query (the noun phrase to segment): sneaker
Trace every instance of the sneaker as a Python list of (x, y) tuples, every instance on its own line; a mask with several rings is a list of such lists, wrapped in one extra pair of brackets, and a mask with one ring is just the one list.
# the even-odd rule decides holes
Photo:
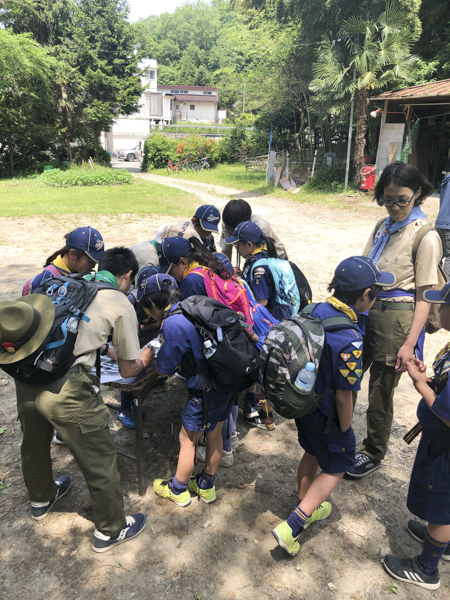
[(231, 445), (233, 450), (236, 450), (239, 445), (240, 441), (240, 434), (239, 432), (235, 432), (237, 433), (231, 435)]
[[(424, 543), (427, 526), (426, 524), (413, 520), (408, 521), (407, 530), (413, 538), (422, 543)], [(443, 554), (442, 559), (450, 562), (450, 544), (449, 544)]]
[(31, 517), (35, 520), (39, 521), (45, 519), (53, 509), (57, 501), (65, 495), (69, 490), (71, 486), (71, 478), (67, 475), (63, 475), (55, 480), (55, 483), (58, 487), (58, 489), (54, 499), (49, 502), (45, 503), (39, 502), (31, 502)]
[(204, 502), (208, 504), (216, 502), (216, 495), (215, 486), (212, 486), (212, 488), (206, 489), (201, 489), (198, 484), (198, 479), (197, 481), (198, 476), (192, 476), (189, 481), (188, 488), (189, 492), (194, 493)]
[(356, 463), (352, 471), (346, 473), (349, 477), (354, 478), (362, 478), (375, 471), (381, 467), (381, 461), (374, 461), (365, 454), (361, 452), (356, 455), (355, 459)]
[(199, 438), (198, 445), (201, 446), (207, 446), (206, 435), (206, 433), (203, 433), (201, 437)]
[(300, 544), (298, 541), (298, 537), (293, 537), (292, 529), (285, 520), (284, 522), (280, 523), (276, 528), (272, 530), (272, 533), (277, 542), (286, 552), (292, 556), (296, 556), (300, 549)]
[(410, 559), (403, 559), (390, 555), (386, 555), (383, 561), (383, 565), (385, 569), (391, 576), (400, 581), (413, 584), (428, 590), (437, 590), (440, 586), (440, 581), (439, 572), (437, 569), (432, 575), (428, 575), (423, 572), (418, 563), (418, 557)]
[(172, 479), (168, 480), (160, 479), (155, 479), (153, 483), (153, 488), (156, 494), (161, 497), (169, 500), (181, 507), (185, 507), (189, 506), (191, 502), (191, 498), (190, 494), (188, 490), (179, 494), (175, 494), (172, 490), (170, 486)]
[(135, 429), (136, 427), (135, 419), (130, 416), (126, 414), (121, 412), (117, 412), (117, 418), (123, 425), (125, 427), (129, 429)]
[(53, 437), (53, 442), (56, 444), (61, 445), (65, 445), (65, 444), (60, 435), (58, 432), (55, 432), (55, 434)]
[[(266, 430), (266, 425), (264, 421), (264, 418), (261, 418), (258, 412), (255, 411), (249, 414), (244, 414), (244, 418), (246, 422), (249, 426), (254, 427), (261, 428)], [(275, 424), (273, 424), (274, 426), (275, 428)]]
[(330, 514), (332, 510), (332, 505), (328, 502), (323, 502), (311, 515), (306, 521), (303, 528), (305, 529), (311, 524), (317, 521), (325, 520)]
[(138, 513), (131, 516), (126, 516), (126, 526), (117, 536), (113, 537), (106, 536), (96, 529), (95, 529), (92, 540), (92, 548), (95, 552), (100, 553), (105, 552), (118, 545), (128, 541), (134, 538), (142, 532), (145, 527), (147, 519), (146, 514)]
[[(234, 458), (232, 450), (229, 452), (224, 451), (220, 464), (220, 466), (225, 467), (231, 467), (234, 463)], [(199, 446), (197, 450), (197, 459), (202, 462), (204, 462), (206, 457), (207, 448), (203, 446)]]

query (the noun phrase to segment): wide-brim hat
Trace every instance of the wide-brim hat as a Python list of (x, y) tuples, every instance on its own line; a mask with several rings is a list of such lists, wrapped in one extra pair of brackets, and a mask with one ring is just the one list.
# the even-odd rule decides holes
[(51, 329), (55, 316), (55, 306), (49, 297), (39, 294), (31, 294), (12, 301), (0, 301), (0, 364), (13, 364), (34, 353), (43, 343)]

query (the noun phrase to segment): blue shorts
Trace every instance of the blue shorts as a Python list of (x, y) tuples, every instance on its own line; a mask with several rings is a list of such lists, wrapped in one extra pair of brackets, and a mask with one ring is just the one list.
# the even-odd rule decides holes
[[(221, 393), (213, 390), (207, 393), (207, 423), (209, 423), (208, 431), (212, 431), (218, 423), (226, 420), (230, 414), (235, 401), (235, 395), (231, 393)], [(187, 400), (182, 412), (182, 423), (187, 431), (201, 431), (202, 417), (202, 406), (203, 402), (201, 398), (190, 395)]]
[(334, 419), (331, 424), (330, 432), (327, 434), (325, 430), (328, 417), (317, 410), (299, 419), (295, 420), (298, 431), (298, 439), (301, 446), (307, 453), (316, 457), (320, 467), (325, 473), (334, 474), (350, 471), (355, 467), (355, 456), (356, 442), (352, 427), (350, 427), (344, 434), (340, 428), (338, 422)]
[(440, 432), (425, 428), (422, 431), (422, 436), (418, 447), (411, 477), (407, 500), (407, 507), (414, 515), (430, 523), (442, 525), (450, 525), (450, 438), (448, 433)]

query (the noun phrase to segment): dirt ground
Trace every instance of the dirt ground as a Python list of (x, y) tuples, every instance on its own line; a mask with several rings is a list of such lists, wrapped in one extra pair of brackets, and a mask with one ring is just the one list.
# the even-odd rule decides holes
[[(404, 557), (418, 555), (421, 547), (404, 529), (411, 516), (406, 507), (407, 486), (418, 441), (407, 447), (401, 438), (414, 423), (418, 397), (405, 375), (395, 396), (395, 418), (388, 455), (380, 470), (360, 482), (342, 481), (331, 497), (333, 512), (326, 521), (312, 525), (302, 536), (302, 549), (295, 559), (278, 548), (269, 530), (286, 517), (295, 505), (296, 471), (301, 453), (294, 424), (278, 417), (274, 433), (247, 428), (240, 412), (237, 425), (242, 437), (233, 468), (220, 468), (216, 482), (218, 501), (209, 506), (196, 500), (184, 510), (155, 497), (151, 485), (154, 478), (173, 475), (176, 466), (181, 409), (185, 399), (185, 384), (174, 377), (151, 392), (146, 401), (147, 413), (144, 423), (146, 495), (137, 495), (136, 464), (119, 456), (127, 514), (142, 511), (148, 515), (148, 525), (140, 537), (101, 556), (92, 552), (90, 543), (93, 527), (89, 495), (79, 469), (65, 447), (52, 446), (55, 477), (67, 472), (73, 479), (72, 489), (47, 520), (37, 524), (29, 517), (29, 504), (20, 471), (20, 428), (17, 420), (13, 380), (0, 372), (0, 427), (7, 429), (0, 436), (0, 484), (8, 484), (7, 493), (0, 494), (0, 598), (37, 600), (86, 599), (118, 600), (147, 598), (161, 600), (333, 599), (378, 600), (393, 595), (401, 600), (450, 597), (450, 563), (441, 563), (441, 589), (433, 593), (392, 580), (383, 570), (379, 559), (389, 552)], [(301, 266), (311, 283), (316, 300), (326, 299), (326, 287), (339, 260), (360, 252), (382, 211), (357, 198), (348, 198), (348, 211), (268, 197), (260, 198), (236, 190), (148, 175), (143, 176), (196, 193), (200, 203), (212, 203), (221, 209), (230, 197), (246, 197), (255, 212), (270, 221), (287, 247), (291, 259)], [(64, 232), (87, 222), (101, 231), (107, 246), (131, 244), (151, 237), (165, 216), (84, 217), (76, 214), (62, 218), (0, 218), (1, 299), (18, 298), (24, 281), (39, 271), (45, 257), (62, 244)], [(133, 454), (135, 433), (125, 429), (112, 415), (110, 425), (117, 446)], [(368, 389), (366, 379), (356, 408), (354, 426), (358, 444), (364, 436)], [(448, 339), (444, 331), (426, 339), (427, 365)], [(424, 206), (429, 218), (436, 217), (436, 201)], [(118, 393), (105, 386), (104, 395), (118, 400)]]

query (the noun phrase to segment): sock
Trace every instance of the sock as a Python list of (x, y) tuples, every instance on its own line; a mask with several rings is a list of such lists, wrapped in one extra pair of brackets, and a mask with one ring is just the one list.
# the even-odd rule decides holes
[(293, 537), (297, 537), (304, 525), (306, 521), (310, 516), (305, 513), (298, 507), (292, 512), (287, 521), (287, 523), (291, 528), (293, 533)]
[(431, 575), (438, 569), (438, 565), (441, 558), (448, 545), (448, 542), (439, 542), (431, 537), (427, 530), (425, 537), (422, 552), (418, 558), (418, 562), (420, 567), (425, 574)]
[(244, 414), (248, 414), (252, 413), (255, 409), (255, 393), (249, 392), (247, 392), (244, 397)]
[(214, 485), (214, 483), (216, 476), (214, 475), (207, 474), (203, 469), (202, 471), (198, 478), (198, 484), (201, 490), (202, 489), (211, 489)]
[(178, 495), (186, 491), (188, 486), (188, 481), (184, 482), (180, 481), (174, 476), (172, 480), (171, 484), (169, 484), (171, 489), (174, 494)]

